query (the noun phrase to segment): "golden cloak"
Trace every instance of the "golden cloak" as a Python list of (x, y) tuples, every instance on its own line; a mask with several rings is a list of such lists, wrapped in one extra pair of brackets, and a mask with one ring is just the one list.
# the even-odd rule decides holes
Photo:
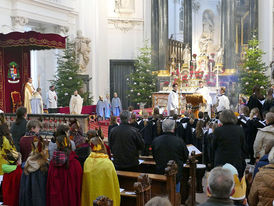
[(116, 171), (112, 162), (109, 158), (107, 154), (100, 153), (96, 153), (92, 152), (86, 160), (84, 164), (83, 173), (82, 191), (81, 198), (81, 206), (92, 206), (94, 200), (98, 197), (103, 195), (113, 200), (113, 206), (120, 206), (120, 190), (119, 183)]

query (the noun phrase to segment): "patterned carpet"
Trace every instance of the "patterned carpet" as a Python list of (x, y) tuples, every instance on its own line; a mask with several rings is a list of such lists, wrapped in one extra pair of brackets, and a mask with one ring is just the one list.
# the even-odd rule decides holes
[(98, 129), (100, 125), (103, 132), (105, 139), (109, 138), (108, 137), (108, 132), (109, 120), (105, 120), (103, 121), (95, 122), (91, 122), (89, 126), (90, 127), (88, 128), (93, 130), (97, 128)]

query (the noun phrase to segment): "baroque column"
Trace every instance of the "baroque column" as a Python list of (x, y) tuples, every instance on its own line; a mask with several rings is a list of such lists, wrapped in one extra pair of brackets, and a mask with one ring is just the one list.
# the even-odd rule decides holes
[(224, 49), (224, 67), (227, 69), (232, 69), (236, 68), (235, 46), (236, 34), (235, 28), (236, 8), (236, 1), (234, 0), (222, 0), (221, 3), (221, 38), (222, 46)]
[(152, 62), (158, 70), (162, 70), (166, 69), (167, 62), (168, 42), (168, 0), (152, 0), (152, 5), (151, 28), (151, 35), (152, 57)]
[(190, 49), (192, 49), (192, 0), (184, 0), (184, 42), (185, 44), (189, 44)]

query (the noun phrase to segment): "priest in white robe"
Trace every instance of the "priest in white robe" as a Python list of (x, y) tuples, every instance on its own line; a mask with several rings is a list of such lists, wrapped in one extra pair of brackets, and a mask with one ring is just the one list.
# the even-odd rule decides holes
[(71, 97), (69, 106), (70, 110), (70, 114), (81, 114), (82, 110), (83, 102), (83, 97), (82, 99), (80, 95), (79, 95), (77, 90), (75, 90), (73, 95)]
[(32, 112), (31, 107), (31, 101), (30, 103), (33, 94), (35, 90), (32, 84), (32, 78), (28, 78), (28, 82), (25, 84), (24, 91), (24, 107), (26, 107), (28, 115), (29, 114), (33, 113)]
[(203, 96), (203, 97), (206, 101), (206, 106), (200, 110), (203, 110), (203, 112), (207, 112), (210, 118), (211, 118), (211, 111), (212, 101), (212, 97), (210, 96), (210, 92), (208, 88), (203, 85), (203, 81), (199, 81), (199, 85), (200, 87), (196, 90), (196, 94), (197, 93)]
[(173, 85), (173, 89), (170, 93), (168, 97), (167, 114), (169, 117), (172, 113), (174, 114), (178, 114), (179, 102), (179, 96), (177, 92), (177, 90), (178, 84), (176, 83), (174, 84)]
[(49, 90), (47, 98), (47, 102), (48, 112), (51, 113), (57, 113), (57, 95), (55, 91), (55, 85), (54, 87), (53, 85), (48, 88), (51, 90)]
[(31, 106), (32, 114), (42, 114), (43, 112), (43, 102), (41, 94), (41, 88), (37, 88), (36, 92), (33, 95), (31, 99)]

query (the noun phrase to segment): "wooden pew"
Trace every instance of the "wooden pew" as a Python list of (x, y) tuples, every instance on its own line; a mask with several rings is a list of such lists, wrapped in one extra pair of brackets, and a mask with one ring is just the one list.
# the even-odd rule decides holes
[[(157, 196), (163, 196), (168, 195), (169, 199), (173, 206), (181, 205), (180, 204), (180, 193), (176, 194), (176, 184), (177, 164), (172, 160), (168, 162), (167, 167), (165, 170), (165, 175), (152, 174), (148, 174), (148, 176), (151, 180), (151, 183), (152, 197)], [(140, 173), (136, 172), (118, 171), (117, 170), (118, 180), (119, 178), (120, 187), (127, 190), (131, 190), (130, 189), (140, 174)]]
[(100, 196), (96, 198), (97, 199), (93, 201), (93, 206), (113, 206), (113, 201), (107, 197), (103, 196)]
[[(125, 206), (130, 205), (135, 206), (133, 205), (140, 206), (144, 206), (146, 202), (148, 202), (151, 198), (151, 183), (150, 179), (147, 174), (142, 174), (137, 178), (137, 182), (135, 182), (133, 186), (135, 193), (135, 194), (131, 192), (131, 187), (129, 191), (125, 190), (121, 192), (121, 206)], [(120, 183), (120, 187), (124, 189), (124, 185), (123, 184), (121, 185)]]

